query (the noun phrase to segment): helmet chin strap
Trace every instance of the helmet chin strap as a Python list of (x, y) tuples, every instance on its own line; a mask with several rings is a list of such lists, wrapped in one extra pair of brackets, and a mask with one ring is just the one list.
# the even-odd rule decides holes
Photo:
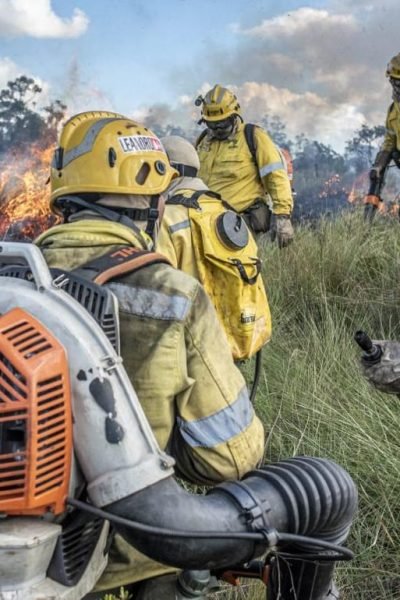
[(143, 249), (148, 249), (148, 242), (143, 234), (143, 232), (135, 223), (131, 217), (125, 214), (130, 211), (135, 212), (140, 212), (142, 216), (147, 216), (147, 219), (138, 217), (138, 220), (147, 220), (147, 225), (145, 233), (153, 239), (155, 224), (158, 218), (159, 213), (158, 208), (159, 196), (152, 197), (149, 209), (131, 209), (121, 208), (122, 214), (116, 209), (111, 209), (94, 202), (89, 202), (77, 196), (62, 196), (63, 206), (63, 212), (67, 221), (69, 216), (75, 212), (74, 207), (78, 207), (92, 211), (115, 223), (119, 223), (131, 229), (136, 235)]

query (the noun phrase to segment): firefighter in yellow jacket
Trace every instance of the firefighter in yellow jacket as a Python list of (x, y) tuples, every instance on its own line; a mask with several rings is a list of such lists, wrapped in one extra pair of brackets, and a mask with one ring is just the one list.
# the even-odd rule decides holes
[(392, 58), (387, 65), (386, 76), (389, 80), (392, 87), (392, 97), (393, 101), (388, 110), (385, 126), (386, 130), (384, 140), (375, 159), (374, 163), (369, 175), (371, 183), (369, 192), (365, 199), (365, 203), (374, 207), (378, 207), (381, 200), (380, 194), (384, 185), (385, 175), (388, 166), (392, 159), (399, 168), (400, 166), (400, 53)]
[[(244, 379), (233, 363), (229, 347), (208, 297), (199, 282), (168, 264), (158, 263), (114, 279), (110, 286), (118, 299), (121, 336), (121, 353), (125, 367), (160, 446), (175, 457), (178, 475), (196, 484), (212, 484), (228, 479), (239, 479), (262, 459), (264, 441), (263, 428), (250, 403)], [(51, 209), (63, 217), (65, 223), (54, 227), (40, 236), (37, 242), (50, 266), (71, 270), (116, 248), (152, 249), (163, 211), (164, 193), (177, 173), (170, 165), (159, 139), (150, 130), (119, 114), (94, 111), (77, 115), (68, 121), (62, 130), (59, 147), (55, 152), (51, 174)], [(115, 588), (171, 571), (141, 555), (117, 534), (111, 549), (109, 564), (98, 586), (99, 590)], [(162, 598), (162, 577), (158, 596)]]
[(212, 190), (219, 193), (239, 212), (244, 214), (249, 225), (255, 233), (266, 232), (270, 227), (270, 211), (268, 205), (268, 196), (272, 203), (272, 211), (275, 216), (278, 242), (281, 246), (285, 246), (293, 240), (293, 229), (290, 218), (293, 207), (291, 187), (282, 156), (270, 137), (262, 128), (244, 124), (241, 115), (240, 106), (236, 97), (230, 90), (216, 84), (205, 96), (197, 99), (196, 104), (202, 106), (200, 123), (206, 123), (207, 129), (200, 135), (197, 146), (201, 165), (199, 175)]
[(199, 160), (196, 150), (190, 142), (179, 136), (168, 136), (161, 139), (171, 164), (181, 176), (172, 180), (167, 192), (167, 200), (156, 249), (166, 256), (174, 266), (195, 277), (202, 283), (214, 306), (231, 348), (234, 359), (239, 360), (251, 358), (269, 341), (271, 333), (271, 315), (261, 272), (261, 262), (258, 257), (257, 245), (244, 220), (217, 194), (210, 190), (198, 176)]
[[(199, 273), (195, 259), (191, 233), (191, 225), (187, 208), (182, 204), (166, 204), (164, 213), (157, 241), (157, 250), (166, 256), (173, 266), (198, 279)], [(177, 194), (184, 194), (188, 196), (196, 192), (206, 192), (209, 188), (198, 175), (200, 164), (198, 155), (192, 144), (180, 136), (168, 136), (160, 139), (171, 163), (180, 175), (172, 180), (166, 192), (167, 202)]]

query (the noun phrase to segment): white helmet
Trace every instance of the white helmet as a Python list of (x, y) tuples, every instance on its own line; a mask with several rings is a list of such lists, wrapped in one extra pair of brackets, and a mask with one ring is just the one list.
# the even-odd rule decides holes
[(162, 137), (161, 140), (162, 144), (168, 156), (171, 165), (179, 172), (181, 176), (196, 177), (200, 166), (199, 158), (195, 147), (188, 141), (184, 138), (176, 135)]

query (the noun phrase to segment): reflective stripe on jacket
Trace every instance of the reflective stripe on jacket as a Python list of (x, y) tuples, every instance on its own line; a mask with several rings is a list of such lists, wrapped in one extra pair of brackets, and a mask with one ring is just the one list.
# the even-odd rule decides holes
[[(195, 258), (191, 230), (191, 223), (189, 217), (189, 211), (187, 207), (177, 204), (166, 204), (164, 210), (163, 218), (157, 239), (156, 246), (157, 251), (166, 256), (172, 265), (199, 280), (199, 275)], [(189, 197), (193, 194), (193, 190), (178, 188), (176, 193), (182, 194)]]
[(246, 143), (243, 123), (239, 123), (237, 131), (226, 140), (221, 141), (206, 135), (201, 141), (197, 149), (201, 164), (199, 176), (207, 184), (209, 188), (218, 193), (239, 212), (243, 212), (259, 198), (269, 194), (272, 200), (274, 214), (290, 214), (293, 207), (292, 193), (289, 179), (279, 151), (267, 133), (261, 127), (256, 127), (254, 132), (256, 149), (257, 166)]
[(400, 150), (400, 107), (397, 102), (393, 102), (390, 106), (388, 111), (385, 125), (386, 129), (384, 140), (379, 150), (388, 150), (386, 151)]

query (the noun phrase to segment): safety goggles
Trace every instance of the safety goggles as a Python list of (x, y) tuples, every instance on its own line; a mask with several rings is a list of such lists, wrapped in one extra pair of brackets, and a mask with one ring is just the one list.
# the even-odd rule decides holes
[(206, 121), (207, 125), (208, 128), (214, 131), (215, 130), (225, 129), (226, 128), (232, 124), (232, 119), (233, 118), (229, 117), (224, 119), (216, 121)]
[(211, 131), (214, 137), (218, 139), (224, 139), (232, 133), (234, 126), (235, 120), (233, 115), (227, 118), (217, 121), (206, 121), (207, 126)]
[(391, 82), (393, 93), (392, 91), (392, 96), (395, 101), (400, 102), (400, 79), (396, 78), (390, 77), (390, 84)]

